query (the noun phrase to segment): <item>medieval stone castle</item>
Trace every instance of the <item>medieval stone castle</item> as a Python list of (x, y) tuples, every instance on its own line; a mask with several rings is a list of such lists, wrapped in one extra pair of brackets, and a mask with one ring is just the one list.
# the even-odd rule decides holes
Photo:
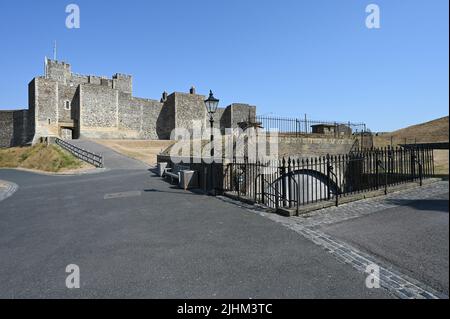
[[(28, 110), (0, 111), (0, 148), (37, 142), (43, 137), (58, 137), (66, 139), (91, 138), (118, 139), (170, 139), (172, 130), (178, 127), (192, 129), (194, 121), (206, 128), (208, 117), (204, 103), (205, 96), (196, 94), (194, 87), (187, 93), (175, 92), (171, 94), (163, 93), (161, 100), (156, 100), (134, 97), (132, 93), (132, 79), (131, 75), (115, 74), (110, 78), (72, 73), (70, 64), (53, 60), (45, 59), (45, 75), (34, 78), (29, 84), (28, 89), (29, 104)], [(237, 103), (218, 109), (215, 115), (215, 126), (223, 131), (227, 128), (235, 128), (240, 123), (256, 115), (256, 107), (246, 104)]]

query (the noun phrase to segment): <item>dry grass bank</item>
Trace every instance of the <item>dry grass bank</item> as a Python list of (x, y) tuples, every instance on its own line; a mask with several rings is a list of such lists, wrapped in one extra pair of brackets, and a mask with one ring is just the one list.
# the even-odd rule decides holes
[(436, 174), (443, 175), (449, 175), (449, 151), (447, 150), (435, 150), (434, 152), (435, 172)]
[(141, 161), (150, 165), (155, 165), (157, 162), (157, 155), (175, 143), (175, 141), (165, 140), (115, 140), (95, 139), (94, 142), (101, 144), (110, 148), (119, 153), (127, 156)]
[[(435, 120), (415, 125), (392, 132), (382, 134), (374, 137), (374, 147), (385, 147), (391, 145), (391, 141), (394, 147), (400, 144), (417, 143), (449, 142), (449, 117), (447, 116)], [(449, 175), (449, 150), (434, 150), (435, 170), (435, 174)]]
[(0, 149), (0, 168), (21, 168), (49, 172), (62, 172), (86, 168), (90, 168), (91, 166), (79, 160), (58, 146), (54, 145), (47, 146), (43, 144), (39, 144), (29, 147), (17, 147), (4, 149)]
[(374, 137), (374, 147), (384, 147), (391, 144), (391, 137), (393, 146), (396, 146), (400, 144), (411, 143), (449, 142), (449, 117), (447, 116), (431, 121), (415, 125), (392, 132), (385, 133)]

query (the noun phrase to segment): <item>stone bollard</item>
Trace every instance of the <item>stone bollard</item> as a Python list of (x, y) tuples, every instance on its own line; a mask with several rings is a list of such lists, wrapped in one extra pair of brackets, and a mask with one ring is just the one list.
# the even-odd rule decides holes
[(187, 170), (183, 170), (185, 171), (180, 172), (180, 187), (184, 189), (185, 190), (190, 189), (194, 189), (199, 187), (198, 179), (198, 175), (197, 171)]
[(158, 173), (160, 177), (163, 177), (165, 169), (167, 168), (168, 164), (167, 162), (161, 162), (159, 163), (158, 164)]

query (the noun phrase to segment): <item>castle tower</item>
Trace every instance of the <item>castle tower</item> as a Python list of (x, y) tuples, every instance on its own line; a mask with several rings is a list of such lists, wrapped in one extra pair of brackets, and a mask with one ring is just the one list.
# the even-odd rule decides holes
[(45, 69), (45, 78), (53, 80), (65, 85), (70, 78), (71, 76), (71, 65), (64, 62), (60, 62), (55, 60), (51, 60), (46, 58)]

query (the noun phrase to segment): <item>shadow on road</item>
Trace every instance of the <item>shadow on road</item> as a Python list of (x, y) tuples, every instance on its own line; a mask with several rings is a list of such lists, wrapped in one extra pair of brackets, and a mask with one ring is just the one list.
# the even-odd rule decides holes
[(390, 204), (402, 206), (406, 206), (412, 208), (416, 210), (427, 211), (437, 211), (447, 213), (449, 212), (449, 199), (436, 199), (414, 200), (394, 199), (385, 200)]

